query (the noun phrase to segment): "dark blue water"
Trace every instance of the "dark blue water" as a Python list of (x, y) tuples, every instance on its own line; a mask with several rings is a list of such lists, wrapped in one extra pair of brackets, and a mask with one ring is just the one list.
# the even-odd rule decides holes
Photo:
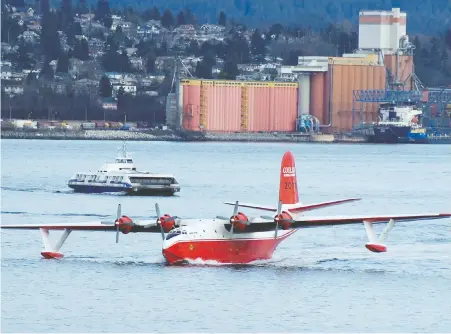
[[(397, 224), (388, 237), (388, 253), (375, 255), (363, 247), (367, 241), (364, 227), (359, 225), (301, 230), (282, 243), (271, 260), (246, 266), (220, 266), (200, 264), (178, 267), (166, 266), (161, 253), (161, 235), (138, 234), (120, 235), (120, 242), (116, 245), (114, 232), (72, 232), (62, 249), (66, 257), (61, 261), (41, 260), (42, 239), (39, 231), (2, 230), (1, 331), (6, 332), (277, 332), (285, 331), (372, 332), (442, 332), (451, 330), (451, 220)], [(89, 221), (115, 215), (117, 204), (121, 202), (124, 214), (139, 218), (155, 216), (154, 203), (158, 202), (163, 212), (184, 217), (211, 217), (231, 214), (233, 208), (221, 203), (235, 200), (276, 205), (281, 157), (286, 150), (292, 150), (296, 158), (301, 201), (307, 203), (351, 197), (363, 197), (362, 201), (312, 212), (307, 215), (414, 213), (451, 211), (451, 150), (449, 145), (347, 145), (131, 142), (128, 147), (140, 169), (175, 174), (183, 189), (176, 197), (127, 197), (119, 195), (73, 194), (65, 183), (74, 172), (93, 170), (116, 155), (119, 142), (93, 141), (50, 141), (2, 140), (2, 197), (1, 214), (2, 224)], [(263, 213), (255, 210), (245, 210), (248, 215)]]

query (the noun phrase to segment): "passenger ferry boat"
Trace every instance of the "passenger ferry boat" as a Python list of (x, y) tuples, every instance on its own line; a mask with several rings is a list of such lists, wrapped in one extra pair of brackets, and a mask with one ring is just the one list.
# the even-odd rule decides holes
[(126, 146), (124, 142), (122, 156), (116, 157), (114, 162), (104, 164), (95, 172), (90, 172), (78, 173), (72, 176), (67, 185), (76, 192), (91, 193), (118, 192), (122, 192), (130, 194), (171, 195), (180, 191), (180, 185), (172, 174), (159, 174), (142, 171), (138, 171), (133, 160), (126, 152)]

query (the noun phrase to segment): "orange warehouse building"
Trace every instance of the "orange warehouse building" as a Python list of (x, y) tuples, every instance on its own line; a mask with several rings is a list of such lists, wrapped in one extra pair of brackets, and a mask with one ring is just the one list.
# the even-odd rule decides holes
[(261, 82), (214, 80), (180, 80), (180, 93), (182, 124), (183, 129), (192, 131), (231, 132), (241, 131), (246, 132), (275, 131), (292, 132), (296, 130), (296, 121), (298, 114), (298, 84), (282, 82)]
[[(327, 115), (324, 115), (324, 123), (332, 123), (332, 130), (343, 131), (348, 131), (352, 129), (353, 90), (384, 90), (386, 87), (386, 70), (385, 66), (371, 65), (362, 65), (330, 64), (326, 77), (327, 77), (326, 84), (331, 92), (330, 97), (329, 104), (325, 109)], [(378, 116), (378, 103), (365, 103), (362, 122), (369, 122), (376, 121)], [(359, 121), (357, 116), (354, 120), (355, 125)]]
[[(184, 79), (180, 81), (179, 98), (179, 113), (183, 129), (191, 131), (226, 132), (269, 132), (273, 131), (288, 132), (296, 132), (296, 122), (302, 111), (315, 117), (322, 126), (321, 131), (330, 133), (334, 131), (342, 132), (351, 130), (353, 125), (353, 90), (384, 90), (386, 86), (386, 65), (364, 64), (360, 61), (338, 60), (330, 57), (326, 72), (305, 72), (308, 80), (300, 82), (241, 81)], [(354, 116), (354, 125), (360, 121), (369, 122), (377, 120), (378, 114), (378, 103), (366, 103), (363, 110)], [(409, 67), (401, 68), (402, 77), (406, 76), (409, 71)], [(301, 96), (301, 92), (307, 92), (308, 103), (304, 103), (305, 96)], [(300, 84), (310, 86), (304, 91)]]

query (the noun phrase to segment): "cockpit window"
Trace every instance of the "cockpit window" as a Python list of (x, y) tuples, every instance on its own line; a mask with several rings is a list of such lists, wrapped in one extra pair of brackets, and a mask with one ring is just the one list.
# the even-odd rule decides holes
[(166, 240), (168, 240), (172, 238), (181, 234), (186, 234), (188, 233), (184, 230), (181, 230), (177, 228), (178, 229), (175, 229), (169, 232), (166, 237)]
[(166, 237), (166, 240), (168, 240), (176, 236), (181, 234), (181, 231), (179, 230), (175, 230), (171, 231)]

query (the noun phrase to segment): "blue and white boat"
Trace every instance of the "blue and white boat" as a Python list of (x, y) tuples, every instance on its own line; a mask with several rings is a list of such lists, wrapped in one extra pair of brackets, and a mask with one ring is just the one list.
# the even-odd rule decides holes
[(126, 146), (124, 142), (122, 155), (115, 158), (114, 162), (104, 164), (95, 172), (83, 172), (74, 174), (68, 182), (68, 186), (76, 192), (91, 193), (95, 193), (116, 192), (132, 194), (161, 195), (173, 195), (180, 190), (180, 186), (173, 174), (160, 174), (143, 171), (138, 171), (133, 160), (126, 152)]

